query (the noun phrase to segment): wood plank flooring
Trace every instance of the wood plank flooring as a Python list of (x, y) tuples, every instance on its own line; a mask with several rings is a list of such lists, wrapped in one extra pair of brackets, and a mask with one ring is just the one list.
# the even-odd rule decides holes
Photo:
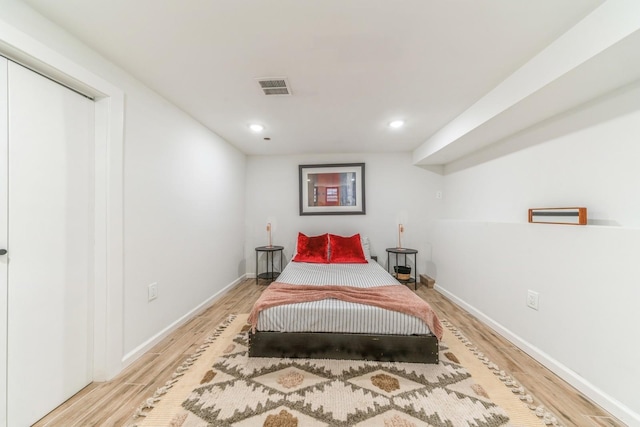
[[(265, 287), (255, 284), (255, 279), (247, 279), (228, 292), (200, 314), (179, 328), (126, 369), (111, 381), (91, 384), (38, 422), (34, 426), (124, 426), (131, 422), (131, 416), (137, 407), (159, 387), (163, 385), (175, 370), (229, 314), (248, 312)], [(417, 293), (431, 304), (435, 311), (458, 327), (490, 360), (509, 373), (535, 396), (536, 400), (552, 411), (563, 425), (585, 427), (608, 426), (625, 426), (593, 403), (583, 395), (458, 306), (436, 291), (420, 285)]]

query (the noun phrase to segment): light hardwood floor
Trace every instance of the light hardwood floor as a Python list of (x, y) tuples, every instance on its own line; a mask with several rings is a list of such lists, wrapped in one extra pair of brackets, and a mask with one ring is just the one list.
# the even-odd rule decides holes
[[(93, 383), (38, 422), (34, 426), (123, 426), (131, 422), (131, 416), (135, 409), (159, 387), (163, 385), (175, 370), (229, 314), (248, 312), (265, 287), (256, 284), (253, 278), (244, 281), (220, 298), (204, 311), (174, 332), (111, 381), (102, 383)], [(563, 425), (584, 427), (605, 426), (625, 426), (621, 422), (612, 417), (576, 390), (472, 316), (436, 291), (420, 284), (417, 293), (428, 302), (441, 317), (449, 320), (493, 362), (516, 378), (537, 400), (555, 414)]]

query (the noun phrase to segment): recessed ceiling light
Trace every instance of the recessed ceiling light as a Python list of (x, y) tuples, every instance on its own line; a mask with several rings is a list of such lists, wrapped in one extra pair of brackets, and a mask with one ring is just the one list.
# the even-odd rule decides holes
[(264, 130), (264, 126), (259, 124), (252, 124), (248, 127), (254, 132), (260, 132)]
[(395, 120), (391, 122), (390, 121), (389, 126), (392, 128), (399, 128), (403, 126), (404, 125), (404, 121), (402, 120)]

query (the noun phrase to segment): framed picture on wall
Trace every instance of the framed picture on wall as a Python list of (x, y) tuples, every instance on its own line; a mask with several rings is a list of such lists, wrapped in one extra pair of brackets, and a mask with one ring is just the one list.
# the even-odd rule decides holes
[(299, 165), (299, 199), (300, 215), (351, 215), (366, 214), (365, 201), (365, 163), (351, 163), (349, 164), (333, 164)]
[(528, 223), (564, 224), (575, 225), (587, 225), (587, 207), (564, 207), (562, 208), (533, 208), (528, 210)]

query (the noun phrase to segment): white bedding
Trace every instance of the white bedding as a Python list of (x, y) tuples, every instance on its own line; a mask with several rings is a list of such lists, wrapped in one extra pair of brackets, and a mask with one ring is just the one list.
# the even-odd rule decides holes
[[(332, 299), (320, 301), (285, 305), (263, 310), (259, 316), (257, 330), (262, 331), (293, 332), (325, 332), (409, 335), (418, 334), (422, 335), (431, 333), (426, 324), (416, 317), (386, 309)], [(302, 285), (343, 285), (361, 287), (371, 287), (397, 284), (403, 286), (376, 262), (370, 259), (368, 264), (318, 264), (290, 262), (277, 279), (278, 282)]]

